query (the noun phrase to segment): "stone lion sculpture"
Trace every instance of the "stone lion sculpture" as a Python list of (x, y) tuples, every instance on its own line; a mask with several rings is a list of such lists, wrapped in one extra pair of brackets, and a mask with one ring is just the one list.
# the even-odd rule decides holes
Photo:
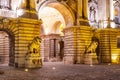
[(27, 63), (26, 63), (29, 68), (29, 66), (32, 67), (38, 67), (42, 66), (42, 59), (40, 53), (40, 48), (41, 38), (37, 37), (36, 36), (28, 46), (28, 51), (26, 55), (26, 57)]
[(38, 52), (40, 49), (41, 38), (37, 37), (36, 36), (28, 46), (28, 53), (38, 53)]
[(97, 45), (98, 47), (98, 42), (93, 41), (88, 47), (86, 50), (86, 53), (95, 53), (96, 51)]

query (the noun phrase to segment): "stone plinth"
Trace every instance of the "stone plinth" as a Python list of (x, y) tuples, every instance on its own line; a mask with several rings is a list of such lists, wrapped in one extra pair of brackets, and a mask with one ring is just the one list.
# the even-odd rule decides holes
[(98, 64), (98, 58), (96, 54), (97, 53), (86, 53), (84, 57), (84, 64), (90, 64), (90, 65), (94, 64)]
[(32, 53), (28, 55), (27, 54), (25, 66), (27, 68), (38, 68), (42, 67), (42, 59), (39, 53)]

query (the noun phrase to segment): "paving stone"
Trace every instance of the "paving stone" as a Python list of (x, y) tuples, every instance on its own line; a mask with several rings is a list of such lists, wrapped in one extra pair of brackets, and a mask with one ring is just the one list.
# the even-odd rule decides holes
[(68, 64), (66, 65), (61, 62), (56, 62), (58, 63), (54, 62), (49, 62), (44, 63), (43, 67), (38, 69), (28, 69), (27, 73), (24, 68), (20, 69), (19, 68), (15, 68), (7, 66), (0, 66), (0, 70), (5, 72), (3, 73), (5, 74), (0, 75), (0, 80), (120, 80), (120, 64), (116, 65), (93, 65), (92, 67), (89, 65), (78, 64), (72, 65)]

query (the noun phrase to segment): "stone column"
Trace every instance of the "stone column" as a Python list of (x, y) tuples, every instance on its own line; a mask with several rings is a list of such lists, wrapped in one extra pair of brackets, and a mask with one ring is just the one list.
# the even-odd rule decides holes
[(28, 53), (29, 50), (28, 46), (33, 40), (36, 36), (40, 36), (40, 27), (41, 21), (30, 19), (22, 18), (18, 18), (17, 21), (17, 26), (15, 25), (18, 29), (18, 32), (16, 33), (17, 35), (15, 37), (16, 42), (15, 43), (15, 66), (18, 67), (26, 67), (26, 63), (25, 65), (26, 61), (27, 52), (29, 55), (30, 53)]
[(43, 61), (48, 62), (49, 60), (49, 56), (50, 52), (49, 47), (50, 47), (49, 36), (47, 35), (41, 35), (42, 40), (41, 45), (41, 51), (42, 55), (41, 53), (42, 59)]
[(67, 64), (72, 64), (76, 62), (77, 60), (77, 51), (76, 48), (77, 50), (76, 45), (76, 37), (77, 39), (76, 34), (76, 27), (70, 27), (65, 29), (64, 30), (64, 63)]
[(87, 10), (88, 6), (88, 0), (78, 0), (78, 9), (77, 7), (78, 11), (77, 9), (78, 13), (78, 17), (77, 24), (80, 25), (84, 25), (88, 26), (89, 25), (88, 20), (88, 8)]

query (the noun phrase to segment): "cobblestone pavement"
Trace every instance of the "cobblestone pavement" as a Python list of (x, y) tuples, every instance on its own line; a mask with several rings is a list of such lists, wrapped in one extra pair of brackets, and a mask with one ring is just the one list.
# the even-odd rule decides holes
[(43, 67), (38, 69), (28, 69), (27, 73), (24, 68), (20, 69), (6, 66), (0, 66), (0, 70), (5, 72), (3, 73), (5, 74), (0, 74), (0, 80), (120, 80), (120, 64), (118, 65), (92, 65), (94, 66), (80, 64), (72, 65), (67, 65), (60, 62), (56, 63), (56, 62), (51, 63), (44, 63)]

